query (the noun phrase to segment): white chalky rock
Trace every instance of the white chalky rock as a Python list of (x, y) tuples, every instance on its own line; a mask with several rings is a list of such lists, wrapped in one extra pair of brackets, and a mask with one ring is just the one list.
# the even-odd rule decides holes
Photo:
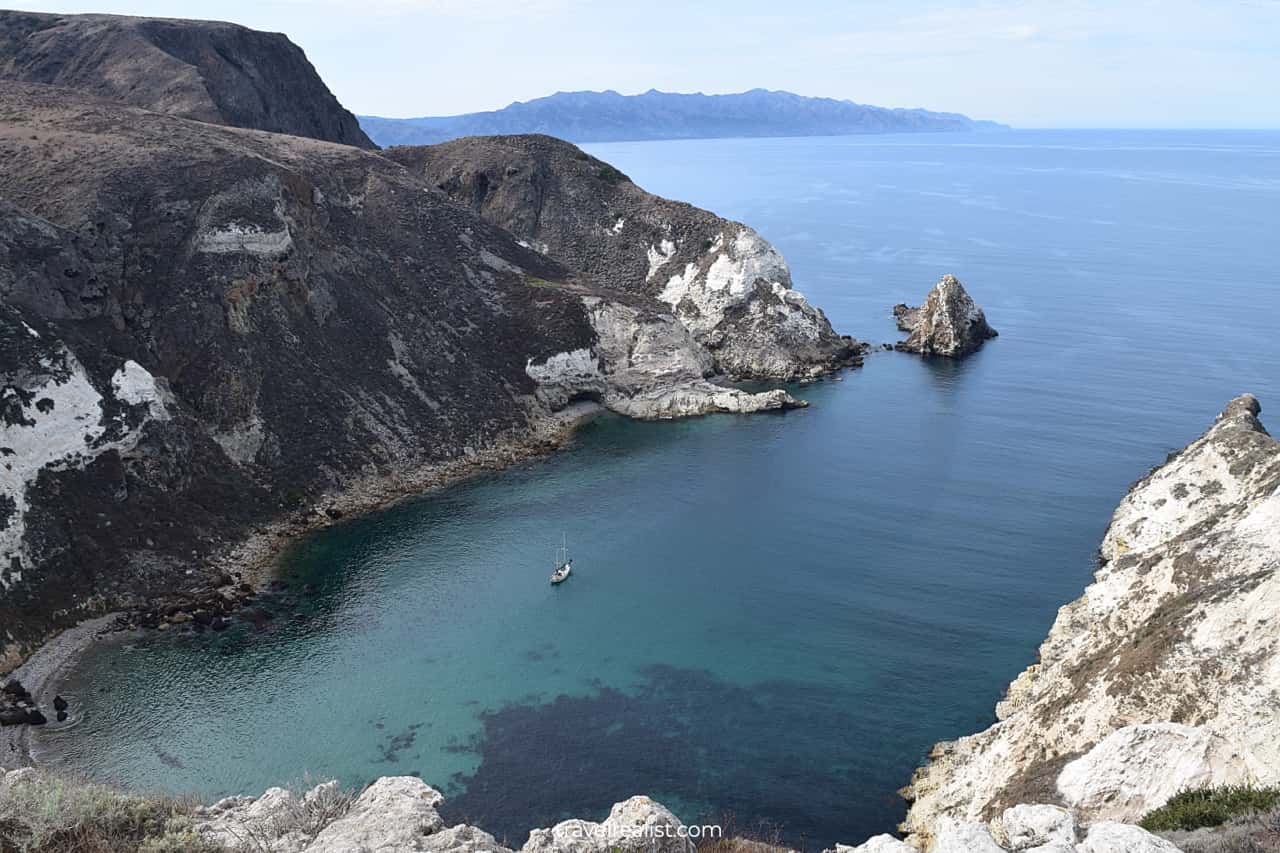
[(1075, 844), (1076, 831), (1074, 818), (1066, 809), (1051, 805), (1037, 805), (1023, 804), (1006, 809), (1002, 816), (1002, 823), (1007, 845), (1011, 850), (1020, 851), (1053, 843)]
[(1068, 805), (1101, 819), (1128, 819), (1162, 806), (1181, 789), (1213, 785), (1255, 783), (1254, 760), (1240, 749), (1207, 728), (1168, 723), (1126, 726), (1107, 737), (1082, 757), (1066, 765), (1057, 780), (1058, 788)]
[(533, 829), (521, 853), (695, 853), (695, 844), (682, 833), (683, 825), (676, 816), (663, 806), (646, 796), (637, 796), (614, 805), (608, 818), (601, 824), (576, 819), (563, 822), (549, 829)]
[(431, 849), (427, 837), (444, 827), (436, 808), (445, 799), (439, 792), (416, 777), (381, 777), (362, 793), (347, 813), (322, 830), (306, 849), (308, 853), (399, 853)]
[(920, 853), (916, 849), (887, 834), (882, 834), (871, 838), (856, 847), (836, 844), (835, 853)]
[(994, 840), (986, 826), (976, 822), (946, 820), (937, 828), (934, 843), (930, 849), (931, 853), (1006, 853)]
[(1182, 853), (1175, 845), (1134, 825), (1105, 821), (1093, 825), (1089, 830), (1085, 840), (1078, 845), (1077, 850), (1081, 853)]

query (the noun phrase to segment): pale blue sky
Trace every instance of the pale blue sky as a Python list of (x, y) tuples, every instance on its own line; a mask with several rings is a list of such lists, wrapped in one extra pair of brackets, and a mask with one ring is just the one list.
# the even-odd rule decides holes
[(1043, 0), (974, 2), (793, 0), (716, 2), (544, 0), (18, 0), (17, 8), (62, 12), (94, 11), (232, 20), (256, 28), (286, 32), (303, 47), (335, 94), (354, 112), (395, 116), (436, 115), (496, 108), (558, 90), (593, 89), (729, 92), (760, 86), (889, 106), (920, 106), (1004, 121), (1023, 127), (1280, 127), (1280, 0)]

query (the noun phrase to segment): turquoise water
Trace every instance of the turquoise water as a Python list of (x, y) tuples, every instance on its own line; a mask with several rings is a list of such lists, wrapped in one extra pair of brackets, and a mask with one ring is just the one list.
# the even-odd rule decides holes
[[(386, 774), (415, 773), (449, 793), (448, 817), (476, 822), (520, 845), (529, 829), (571, 815), (601, 818), (613, 802), (642, 791), (669, 803), (687, 820), (733, 814), (739, 827), (768, 820), (806, 849), (890, 830), (905, 809), (895, 794), (932, 743), (984, 727), (1005, 684), (1030, 662), (1057, 609), (1088, 583), (1098, 538), (1128, 484), (1206, 427), (1228, 398), (1247, 389), (1280, 410), (1280, 264), (1280, 134), (1232, 132), (1026, 132), (1010, 134), (624, 143), (590, 147), (647, 188), (752, 223), (789, 258), (796, 282), (842, 331), (874, 342), (897, 340), (888, 307), (918, 301), (944, 271), (960, 276), (1002, 335), (959, 365), (882, 352), (842, 379), (797, 389), (813, 406), (783, 414), (640, 425), (608, 416), (586, 427), (568, 452), (434, 494), (307, 539), (288, 560), (291, 585), (270, 622), (213, 635), (136, 637), (92, 651), (66, 685), (81, 715), (74, 725), (42, 733), (43, 759), (109, 781), (213, 796), (331, 775), (353, 784)], [(573, 580), (553, 590), (545, 579), (562, 530), (577, 557)]]

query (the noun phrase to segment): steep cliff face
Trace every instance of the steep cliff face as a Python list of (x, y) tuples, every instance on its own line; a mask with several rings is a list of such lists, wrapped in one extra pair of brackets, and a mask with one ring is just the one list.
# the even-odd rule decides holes
[(1263, 430), (1257, 400), (1247, 395), (1230, 402), (1210, 430), (1137, 483), (1116, 510), (1102, 544), (1097, 575), (1082, 597), (1062, 608), (1036, 662), (1012, 683), (997, 710), (999, 722), (981, 733), (938, 745), (907, 791), (913, 802), (904, 827), (926, 839), (949, 820), (992, 820), (1003, 808), (1022, 802), (1055, 803), (1070, 807), (1084, 821), (1134, 821), (1187, 785), (1280, 784), (1280, 634), (1275, 629), (1280, 606), (1280, 445)]
[(155, 111), (208, 122), (309, 137), (367, 148), (375, 148), (355, 119), (328, 90), (302, 51), (284, 35), (255, 31), (235, 24), (101, 15), (60, 15), (0, 10), (0, 79), (60, 85)]
[(350, 489), (361, 481), (473, 455), (533, 436), (546, 413), (526, 364), (563, 351), (593, 346), (595, 335), (579, 294), (528, 285), (528, 278), (564, 280), (569, 273), (426, 187), (393, 162), (348, 146), (185, 121), (34, 84), (0, 83), (0, 197), (0, 234), (4, 403), (0, 617), (7, 663), (55, 628), (95, 610), (128, 603), (139, 595), (207, 582), (211, 559), (253, 525), (313, 505), (320, 495)]
[(568, 143), (544, 135), (466, 138), (431, 147), (390, 149), (386, 154), (537, 250), (607, 286), (658, 300), (713, 354), (717, 371), (743, 378), (795, 379), (817, 375), (841, 364), (856, 363), (862, 347), (834, 332), (824, 314), (792, 287), (789, 269), (779, 253), (747, 226), (644, 192), (617, 170)]
[(895, 305), (893, 311), (899, 329), (910, 332), (909, 337), (897, 345), (898, 350), (922, 354), (959, 358), (978, 350), (987, 339), (997, 336), (997, 332), (988, 324), (984, 314), (954, 275), (945, 275), (927, 296), (923, 306), (914, 309), (903, 304)]
[(108, 609), (161, 606), (165, 595), (208, 597), (228, 553), (265, 524), (310, 525), (334, 513), (423, 488), (469, 466), (502, 464), (554, 442), (584, 400), (642, 419), (799, 406), (784, 390), (750, 394), (723, 384), (714, 356), (662, 301), (611, 287), (532, 250), (427, 184), (420, 175), (376, 153), (327, 142), (190, 121), (39, 84), (0, 82), (0, 406), (0, 672), (11, 668), (54, 630)]

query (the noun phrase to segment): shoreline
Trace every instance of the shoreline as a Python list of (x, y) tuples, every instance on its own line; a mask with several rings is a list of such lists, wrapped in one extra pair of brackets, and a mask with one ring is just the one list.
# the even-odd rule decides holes
[[(530, 460), (547, 457), (567, 447), (581, 426), (610, 412), (602, 403), (579, 401), (543, 416), (519, 434), (500, 437), (491, 444), (459, 458), (415, 468), (407, 473), (376, 475), (357, 480), (339, 492), (318, 495), (308, 507), (260, 523), (241, 540), (207, 564), (212, 571), (233, 572), (260, 593), (276, 576), (281, 558), (293, 544), (312, 532), (355, 520), (483, 474), (500, 472)], [(0, 675), (0, 684), (13, 678), (21, 681), (41, 708), (50, 707), (62, 677), (87, 649), (104, 637), (125, 630), (146, 630), (122, 622), (135, 612), (126, 608), (86, 619), (50, 637), (17, 667)], [(37, 767), (30, 746), (30, 725), (0, 727), (0, 766), (8, 766), (14, 758), (18, 767)], [(847, 366), (836, 368), (811, 381), (836, 381)]]
[(274, 577), (280, 558), (292, 544), (305, 534), (366, 516), (435, 490), (451, 486), (481, 474), (500, 472), (523, 462), (548, 456), (561, 450), (571, 442), (578, 428), (609, 411), (595, 402), (578, 402), (552, 413), (520, 435), (497, 439), (493, 444), (456, 459), (422, 466), (401, 474), (374, 475), (354, 482), (339, 492), (318, 496), (309, 507), (260, 524), (248, 536), (222, 556), (210, 562), (212, 568), (237, 573), (257, 590), (264, 588)]
[[(338, 493), (320, 496), (310, 508), (263, 523), (225, 554), (209, 563), (213, 570), (238, 571), (244, 580), (259, 591), (270, 582), (286, 549), (302, 537), (314, 531), (357, 519), (481, 474), (498, 472), (527, 461), (548, 456), (568, 446), (579, 427), (608, 411), (592, 401), (572, 404), (532, 425), (522, 436), (496, 442), (465, 457), (415, 469), (407, 474), (371, 477), (357, 482)], [(50, 707), (62, 677), (91, 646), (106, 636), (120, 632), (120, 620), (128, 616), (128, 610), (119, 610), (86, 619), (50, 637), (18, 666), (0, 677), (0, 683), (15, 679), (25, 686), (39, 707)], [(0, 768), (36, 767), (31, 748), (30, 725), (0, 727)]]
[[(87, 620), (65, 630), (41, 646), (25, 661), (4, 679), (17, 679), (29, 691), (39, 707), (50, 707), (62, 675), (75, 663), (84, 652), (105, 635), (116, 633), (118, 620), (123, 616), (123, 612), (113, 612)], [(30, 734), (33, 727), (29, 725), (0, 727), (0, 765), (8, 768), (34, 766), (30, 748)]]

